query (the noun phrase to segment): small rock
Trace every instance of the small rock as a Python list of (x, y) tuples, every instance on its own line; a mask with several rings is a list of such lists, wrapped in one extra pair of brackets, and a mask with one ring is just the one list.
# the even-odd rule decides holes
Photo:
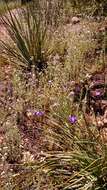
[(76, 17), (72, 17), (72, 21), (71, 19), (72, 23), (72, 24), (76, 24), (80, 22), (80, 18)]

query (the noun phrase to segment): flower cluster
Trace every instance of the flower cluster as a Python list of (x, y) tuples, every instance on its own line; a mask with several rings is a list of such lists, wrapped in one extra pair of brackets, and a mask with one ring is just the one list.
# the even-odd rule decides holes
[(68, 119), (71, 124), (75, 124), (77, 121), (77, 117), (74, 115), (70, 115)]
[(43, 116), (44, 115), (44, 111), (35, 111), (34, 115), (39, 116)]
[(35, 116), (39, 116), (40, 117), (44, 115), (44, 111), (39, 111), (31, 110), (27, 110), (27, 115), (28, 117)]

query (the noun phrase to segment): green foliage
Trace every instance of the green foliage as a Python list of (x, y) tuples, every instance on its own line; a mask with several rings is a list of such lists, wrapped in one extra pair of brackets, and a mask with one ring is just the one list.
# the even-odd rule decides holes
[(51, 119), (49, 130), (47, 134), (48, 134), (48, 139), (49, 137), (51, 143), (53, 140), (53, 142), (56, 146), (55, 150), (53, 150), (50, 152), (44, 153), (45, 158), (42, 167), (44, 172), (44, 169), (48, 175), (53, 176), (53, 183), (57, 184), (56, 185), (56, 188), (65, 190), (72, 189), (76, 189), (80, 190), (84, 189), (87, 190), (100, 189), (105, 190), (107, 187), (107, 174), (106, 170), (107, 164), (107, 145), (104, 145), (100, 138), (99, 133), (96, 127), (91, 126), (87, 126), (84, 120), (84, 124), (83, 122), (83, 117), (82, 119), (80, 115), (80, 119), (78, 120), (78, 124), (72, 125), (67, 122), (65, 123), (63, 122), (63, 118), (58, 118), (58, 115), (55, 119)]
[[(33, 65), (36, 71), (40, 71), (45, 70), (43, 69), (47, 67), (47, 61), (48, 57), (52, 51), (50, 46), (53, 37), (53, 33), (58, 22), (60, 10), (60, 5), (54, 2), (48, 2), (48, 4), (46, 0), (42, 0), (44, 1), (33, 2), (27, 6), (16, 11), (16, 15), (14, 12), (10, 11), (8, 5), (7, 7), (8, 11), (8, 15), (2, 17), (2, 20), (7, 30), (12, 41), (11, 44), (7, 42), (5, 42), (1, 40), (1, 45), (4, 50), (5, 48), (5, 53), (13, 59), (17, 63), (23, 66), (27, 67), (28, 70), (31, 71)], [(57, 17), (55, 12), (55, 11), (57, 11)]]

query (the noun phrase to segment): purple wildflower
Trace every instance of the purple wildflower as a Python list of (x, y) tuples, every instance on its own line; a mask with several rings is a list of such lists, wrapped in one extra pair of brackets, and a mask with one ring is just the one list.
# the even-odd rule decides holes
[(37, 116), (43, 116), (44, 114), (44, 112), (42, 111), (36, 111), (35, 114)]
[(95, 95), (98, 96), (102, 95), (101, 94), (101, 92), (100, 91), (96, 91)]
[(69, 121), (71, 124), (75, 124), (77, 121), (77, 117), (74, 115), (70, 115), (69, 117)]

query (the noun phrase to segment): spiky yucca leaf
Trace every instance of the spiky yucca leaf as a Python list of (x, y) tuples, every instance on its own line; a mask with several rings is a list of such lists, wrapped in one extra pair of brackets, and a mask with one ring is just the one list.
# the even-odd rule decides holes
[[(25, 65), (26, 68), (27, 66), (30, 71), (33, 64), (34, 65), (36, 70), (41, 71), (45, 68), (47, 67), (47, 59), (51, 52), (50, 44), (52, 39), (53, 34), (51, 22), (53, 14), (49, 17), (49, 13), (51, 13), (49, 9), (49, 5), (46, 0), (41, 0), (43, 1), (38, 1), (38, 3), (35, 1), (27, 6), (18, 10), (10, 11), (7, 4), (7, 6), (8, 14), (4, 15), (1, 19), (4, 25), (8, 32), (11, 42), (5, 41), (7, 42), (5, 42), (1, 40), (0, 47), (1, 45), (1, 49), (6, 50), (3, 52), (12, 58), (13, 58), (16, 63), (18, 64)], [(53, 13), (53, 8), (55, 7), (51, 7), (52, 13)], [(51, 19), (50, 21), (49, 18)]]
[[(48, 132), (47, 130), (48, 139), (56, 145), (57, 146), (50, 151), (51, 152), (45, 153), (44, 154), (45, 157), (43, 168), (44, 171), (45, 167), (48, 174), (53, 176), (54, 183), (56, 183), (56, 187), (59, 189), (68, 190), (68, 189), (77, 190), (84, 190), (82, 189), (89, 190), (100, 189), (105, 190), (107, 187), (107, 170), (106, 172), (107, 164), (107, 145), (104, 145), (99, 136), (97, 128), (93, 129), (94, 128), (90, 128), (90, 130), (86, 130), (87, 126), (81, 126), (80, 122), (74, 125), (72, 125), (69, 123), (64, 124), (61, 120), (58, 122), (59, 118), (52, 119), (51, 117), (51, 121), (49, 126), (48, 124)], [(56, 181), (55, 177), (56, 179), (57, 177), (57, 183)]]

